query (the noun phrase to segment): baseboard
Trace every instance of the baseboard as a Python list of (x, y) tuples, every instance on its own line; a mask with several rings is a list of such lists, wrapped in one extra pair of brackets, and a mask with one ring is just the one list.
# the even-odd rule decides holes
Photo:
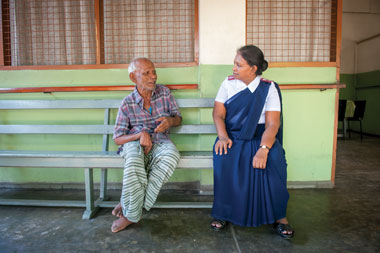
[[(23, 189), (46, 190), (84, 190), (85, 188), (84, 183), (18, 183), (0, 182), (0, 189)], [(195, 181), (193, 182), (170, 182), (165, 184), (162, 189), (165, 190), (177, 190), (196, 191), (203, 195), (213, 195), (213, 185), (201, 185), (199, 181)], [(287, 189), (309, 189), (311, 188), (330, 189), (334, 187), (334, 184), (330, 181), (287, 181)], [(122, 186), (122, 183), (107, 183), (107, 189), (112, 190), (121, 190)], [(99, 191), (99, 183), (94, 183), (94, 189)]]
[[(287, 188), (290, 189), (315, 189), (313, 188), (320, 189), (330, 189), (334, 188), (334, 185), (332, 181), (288, 181), (287, 184)], [(201, 185), (200, 187), (201, 193), (207, 195), (211, 193), (212, 195), (213, 193), (213, 185)]]
[[(23, 189), (46, 190), (85, 190), (85, 183), (18, 183), (0, 182), (0, 189)], [(193, 182), (170, 182), (165, 184), (162, 188), (164, 190), (189, 190), (200, 191), (200, 181), (195, 181)], [(122, 183), (116, 183), (112, 182), (107, 184), (107, 190), (121, 190), (122, 186)], [(100, 187), (100, 183), (94, 183), (94, 189), (98, 191)]]
[[(363, 132), (362, 134), (366, 136), (368, 136), (380, 138), (380, 135), (374, 134)], [(351, 129), (351, 132), (358, 134), (360, 134), (360, 131), (354, 130)], [(346, 138), (348, 136), (348, 132), (347, 131)]]
[(324, 189), (329, 189), (334, 188), (334, 185), (332, 181), (288, 181), (287, 184), (287, 188), (290, 189), (309, 189), (313, 188)]

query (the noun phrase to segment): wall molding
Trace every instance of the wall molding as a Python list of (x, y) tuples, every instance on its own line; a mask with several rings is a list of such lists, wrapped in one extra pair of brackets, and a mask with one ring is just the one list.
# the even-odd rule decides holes
[[(130, 91), (134, 90), (135, 86), (133, 85), (118, 85), (116, 86), (73, 86), (51, 87), (26, 87), (4, 88), (0, 88), (0, 93), (41, 93), (64, 92), (78, 92), (101, 91)], [(329, 84), (285, 84), (279, 85), (281, 90), (296, 89), (330, 89), (345, 88), (346, 86), (345, 84), (337, 83), (333, 83)], [(166, 86), (173, 90), (194, 89), (198, 89), (198, 84), (169, 84), (164, 86)]]

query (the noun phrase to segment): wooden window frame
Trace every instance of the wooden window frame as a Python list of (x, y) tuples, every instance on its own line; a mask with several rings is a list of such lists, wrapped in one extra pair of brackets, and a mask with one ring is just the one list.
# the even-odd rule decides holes
[[(122, 69), (128, 68), (129, 64), (106, 64), (102, 63), (104, 59), (100, 58), (104, 55), (101, 51), (103, 47), (102, 46), (104, 42), (103, 35), (104, 28), (101, 27), (101, 20), (103, 17), (103, 4), (102, 0), (94, 0), (95, 11), (96, 33), (96, 64), (65, 65), (39, 65), (17, 66), (4, 66), (5, 62), (4, 58), (4, 54), (3, 18), (3, 14), (4, 10), (3, 5), (10, 1), (6, 0), (1, 2), (0, 29), (0, 70), (61, 70), (84, 69), (115, 69), (119, 68)], [(194, 62), (170, 63), (155, 63), (155, 66), (159, 68), (184, 67), (198, 66), (199, 62), (199, 5), (198, 0), (194, 0)]]
[[(335, 61), (323, 62), (269, 62), (269, 67), (337, 67), (337, 80), (339, 80), (340, 64), (340, 59), (341, 37), (342, 15), (342, 0), (337, 0), (336, 5), (338, 6), (333, 6), (332, 9), (336, 8), (336, 13), (332, 13), (332, 16), (336, 14), (336, 17), (331, 17), (336, 19), (336, 26), (332, 24), (332, 29), (336, 34), (334, 39), (335, 43), (329, 43), (336, 46), (330, 49), (330, 57), (335, 54)], [(248, 0), (246, 0), (246, 32), (248, 23), (247, 21), (248, 5)], [(247, 45), (247, 31), (245, 37), (245, 42)]]

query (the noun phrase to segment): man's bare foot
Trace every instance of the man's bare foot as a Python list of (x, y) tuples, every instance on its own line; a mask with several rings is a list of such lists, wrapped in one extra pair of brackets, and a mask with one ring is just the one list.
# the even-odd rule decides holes
[(123, 217), (122, 208), (120, 203), (118, 203), (117, 207), (116, 205), (112, 212), (112, 216), (113, 215), (119, 218)]
[(128, 226), (133, 223), (123, 216), (116, 220), (114, 221), (111, 227), (111, 231), (114, 233), (116, 233), (120, 231), (125, 229)]

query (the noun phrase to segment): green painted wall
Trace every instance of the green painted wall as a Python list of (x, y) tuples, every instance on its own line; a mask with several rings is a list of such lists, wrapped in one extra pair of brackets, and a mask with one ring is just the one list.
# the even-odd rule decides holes
[[(378, 135), (380, 136), (380, 82), (380, 70), (357, 74), (357, 79), (356, 96), (357, 100), (366, 100), (366, 107), (364, 116), (362, 124), (363, 126), (363, 132)], [(353, 122), (353, 127), (355, 130), (359, 130), (359, 122)]]
[(353, 100), (355, 99), (356, 78), (356, 75), (354, 74), (341, 74), (340, 77), (340, 83), (342, 83), (346, 85), (346, 88), (340, 89), (340, 93), (339, 95), (340, 99)]
[[(368, 72), (355, 74), (340, 74), (341, 83), (345, 83), (348, 87), (345, 89), (340, 89), (340, 99), (359, 100), (366, 100), (366, 105), (365, 112), (362, 124), (363, 132), (371, 134), (380, 135), (380, 120), (379, 116), (380, 110), (380, 70)], [(358, 131), (361, 129), (358, 121), (350, 123), (352, 129)]]
[[(334, 104), (335, 90), (284, 90), (283, 94), (284, 106), (284, 127), (285, 131), (284, 142), (289, 167), (288, 176), (288, 181), (309, 181), (330, 180), (333, 148)], [(0, 71), (0, 87), (66, 86), (79, 85), (116, 85), (131, 84), (126, 69), (109, 70), (40, 70)], [(198, 67), (158, 69), (158, 83), (172, 84), (189, 83), (199, 83), (199, 90), (182, 90), (173, 92), (176, 98), (204, 97), (214, 97), (222, 81), (226, 76), (231, 74), (232, 65), (202, 65)], [(20, 136), (0, 135), (0, 149), (53, 150), (101, 150), (101, 137), (92, 135), (84, 136), (41, 135), (26, 135)], [(10, 124), (28, 123), (33, 124), (73, 124), (77, 122), (88, 124), (99, 123), (103, 120), (102, 110), (65, 110), (57, 116), (53, 110), (25, 111), (9, 111), (0, 111), (0, 122)], [(20, 183), (33, 182), (66, 183), (82, 183), (84, 178), (82, 170), (75, 169), (23, 168), (0, 168), (0, 182)], [(335, 83), (335, 68), (271, 68), (264, 73), (264, 77), (274, 80), (281, 84), (300, 83)], [(58, 93), (44, 94), (40, 93), (28, 94), (0, 94), (0, 99), (90, 99), (94, 98), (113, 99), (121, 99), (129, 93), (123, 92), (92, 92)], [(215, 136), (207, 135), (178, 136), (173, 135), (172, 139), (180, 150), (211, 150)], [(172, 182), (199, 181), (204, 185), (212, 184), (212, 169), (208, 170), (177, 170), (171, 179)], [(183, 109), (182, 113), (184, 118), (184, 123), (212, 123), (211, 109)], [(122, 170), (110, 170), (109, 177), (109, 182), (121, 182)], [(112, 150), (116, 150), (116, 146), (111, 141), (110, 146)], [(113, 120), (116, 115), (116, 109), (112, 113)], [(98, 178), (99, 173), (96, 169), (95, 177)]]

